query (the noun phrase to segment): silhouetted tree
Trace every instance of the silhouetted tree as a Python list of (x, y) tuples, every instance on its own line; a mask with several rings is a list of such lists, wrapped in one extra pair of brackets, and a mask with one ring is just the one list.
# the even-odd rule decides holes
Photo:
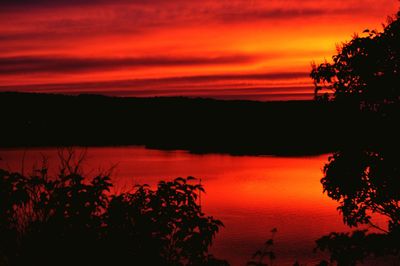
[(332, 57), (333, 63), (326, 62), (319, 65), (313, 64), (311, 75), (315, 85), (315, 98), (319, 100), (329, 100), (357, 102), (361, 107), (375, 110), (383, 104), (394, 103), (399, 103), (400, 97), (400, 12), (393, 18), (388, 18), (388, 25), (384, 26), (383, 32), (365, 30), (363, 37), (355, 35), (352, 40), (337, 47), (337, 54)]
[[(330, 101), (353, 104), (363, 110), (373, 111), (364, 113), (359, 118), (363, 119), (360, 131), (343, 130), (342, 134), (346, 136), (339, 151), (333, 154), (324, 168), (324, 176), (321, 181), (324, 191), (330, 197), (339, 203), (338, 209), (343, 216), (343, 222), (351, 227), (362, 225), (368, 225), (375, 231), (359, 230), (349, 233), (332, 233), (319, 239), (317, 243), (317, 250), (327, 250), (331, 253), (330, 261), (335, 262), (339, 265), (354, 265), (368, 257), (390, 256), (398, 257), (400, 249), (400, 158), (398, 154), (399, 140), (396, 126), (398, 118), (400, 98), (400, 11), (396, 16), (388, 19), (388, 23), (381, 32), (365, 30), (362, 37), (355, 35), (351, 41), (338, 46), (337, 54), (333, 56), (333, 63), (328, 62), (318, 65), (313, 64), (311, 75), (315, 85), (315, 99), (323, 102)], [(387, 226), (378, 225), (374, 220), (377, 216), (386, 219)], [(327, 265), (328, 261), (323, 261), (320, 265)], [(335, 134), (333, 138), (339, 137)]]
[(344, 222), (350, 226), (356, 226), (359, 224), (372, 224), (371, 217), (368, 212), (373, 212), (385, 216), (388, 220), (388, 229), (392, 231), (400, 227), (400, 167), (399, 165), (400, 159), (396, 151), (391, 152), (387, 150), (376, 151), (356, 150), (349, 149), (341, 151), (334, 154), (329, 158), (329, 162), (324, 169), (324, 177), (321, 181), (325, 192), (327, 192), (328, 196), (340, 203), (339, 209), (343, 215)]
[[(338, 209), (343, 216), (344, 223), (350, 226), (369, 225), (376, 233), (370, 233), (366, 230), (349, 233), (332, 233), (318, 240), (317, 245), (319, 250), (328, 250), (331, 255), (331, 261), (335, 261), (340, 265), (354, 265), (358, 262), (362, 262), (365, 258), (373, 256), (398, 256), (400, 252), (400, 160), (397, 150), (384, 149), (378, 150), (352, 149), (343, 150), (332, 155), (324, 168), (324, 176), (321, 181), (324, 191), (330, 197), (340, 203)], [(377, 218), (388, 223), (386, 227), (375, 222)]]

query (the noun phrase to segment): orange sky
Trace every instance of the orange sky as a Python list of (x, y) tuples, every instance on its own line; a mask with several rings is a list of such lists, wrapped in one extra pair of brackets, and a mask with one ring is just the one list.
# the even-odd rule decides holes
[(350, 38), (356, 32), (362, 32), (365, 28), (381, 29), (381, 23), (386, 21), (386, 17), (395, 13), (399, 6), (397, 0), (279, 0), (260, 1), (246, 0), (237, 1), (139, 0), (134, 1), (122, 0), (61, 0), (57, 1), (47, 0), (28, 1), (22, 0), (6, 0), (0, 5), (0, 91), (16, 91), (78, 93), (96, 93), (119, 96), (196, 96), (232, 99), (273, 100), (298, 99), (311, 99), (313, 90), (311, 81), (308, 77), (311, 61), (320, 62), (331, 57), (335, 50), (335, 45)]

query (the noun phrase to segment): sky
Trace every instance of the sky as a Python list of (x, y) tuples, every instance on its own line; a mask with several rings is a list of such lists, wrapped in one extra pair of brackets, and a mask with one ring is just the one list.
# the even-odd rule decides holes
[(380, 30), (388, 15), (394, 15), (400, 6), (398, 0), (242, 0), (200, 1), (178, 0), (58, 0), (1, 0), (0, 8), (0, 91), (19, 91), (76, 94), (91, 93), (115, 96), (133, 96), (137, 97), (170, 96), (207, 97), (222, 99), (273, 100), (293, 100), (312, 99), (313, 85), (309, 75), (312, 62), (320, 63), (331, 58), (338, 45), (367, 28)]

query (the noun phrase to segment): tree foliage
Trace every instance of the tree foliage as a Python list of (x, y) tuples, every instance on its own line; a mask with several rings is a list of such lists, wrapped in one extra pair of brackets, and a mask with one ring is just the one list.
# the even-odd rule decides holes
[(334, 154), (329, 158), (329, 162), (324, 168), (324, 177), (321, 181), (325, 192), (327, 192), (328, 196), (340, 203), (339, 209), (343, 215), (344, 222), (350, 226), (356, 226), (360, 224), (371, 224), (371, 213), (377, 213), (384, 216), (388, 219), (388, 226), (389, 230), (397, 230), (400, 226), (400, 176), (399, 157), (396, 152), (390, 152), (386, 150), (375, 151), (357, 150), (349, 149), (351, 150), (343, 150)]
[(225, 261), (216, 259), (207, 252), (214, 237), (222, 225), (220, 221), (203, 213), (197, 199), (199, 194), (205, 190), (191, 177), (159, 182), (156, 190), (146, 185), (137, 186), (131, 191), (119, 194), (110, 194), (112, 184), (108, 175), (100, 175), (90, 179), (79, 173), (79, 168), (73, 167), (66, 161), (57, 177), (50, 177), (45, 167), (28, 176), (3, 170), (0, 170), (0, 265), (117, 265), (128, 262), (139, 265), (227, 265)]
[(357, 265), (357, 263), (365, 263), (370, 266), (372, 261), (367, 262), (368, 260), (375, 259), (375, 263), (372, 263), (372, 265), (398, 265), (398, 257), (397, 259), (399, 247), (398, 243), (399, 235), (394, 233), (388, 234), (374, 233), (370, 233), (366, 230), (357, 230), (352, 232), (341, 233), (333, 232), (328, 235), (324, 236), (316, 241), (318, 248), (323, 251), (328, 251), (330, 254), (330, 260), (331, 264), (324, 260), (318, 265), (331, 265), (346, 266)]
[(271, 266), (275, 260), (276, 259), (276, 255), (274, 251), (273, 250), (274, 241), (274, 237), (277, 232), (277, 228), (273, 228), (271, 231), (272, 236), (271, 237), (271, 238), (266, 241), (265, 242), (262, 248), (256, 251), (252, 256), (251, 260), (247, 262), (246, 266)]
[[(400, 252), (400, 169), (400, 159), (397, 149), (377, 149), (373, 150), (363, 149), (356, 149), (352, 147), (333, 154), (324, 168), (324, 176), (321, 181), (324, 191), (330, 197), (339, 203), (338, 209), (343, 216), (343, 222), (353, 228), (362, 225), (368, 225), (374, 232), (357, 230), (352, 233), (332, 233), (319, 239), (317, 245), (319, 250), (328, 250), (331, 255), (331, 261), (335, 261), (340, 265), (354, 265), (368, 257), (391, 256), (399, 256)], [(383, 226), (384, 221), (388, 223)]]
[[(371, 227), (375, 231), (365, 230), (357, 230), (351, 233), (332, 233), (319, 239), (317, 243), (317, 249), (329, 251), (331, 255), (330, 262), (335, 262), (339, 265), (354, 265), (367, 257), (388, 255), (398, 257), (400, 253), (400, 173), (398, 149), (399, 145), (397, 123), (399, 115), (400, 91), (400, 11), (394, 17), (388, 19), (388, 24), (383, 26), (383, 32), (365, 30), (362, 36), (356, 34), (351, 41), (344, 43), (337, 48), (337, 54), (332, 57), (332, 62), (325, 62), (319, 65), (313, 64), (310, 76), (314, 80), (315, 90), (315, 99), (321, 101), (332, 101), (349, 104), (363, 110), (368, 110), (373, 112), (361, 112), (363, 120), (360, 131), (343, 131), (344, 140), (339, 151), (333, 154), (324, 168), (324, 176), (321, 181), (325, 193), (340, 204), (338, 209), (343, 216), (343, 222), (353, 228), (362, 225)], [(383, 226), (375, 222), (377, 217), (387, 221), (387, 225)], [(321, 263), (328, 265), (326, 261)]]
[(315, 99), (322, 100), (348, 101), (360, 103), (364, 107), (375, 109), (383, 104), (392, 103), (398, 103), (400, 98), (400, 12), (393, 18), (389, 18), (388, 23), (380, 33), (374, 30), (365, 30), (362, 36), (356, 34), (352, 40), (337, 47), (337, 54), (332, 57), (332, 62), (325, 62), (319, 65), (313, 64), (312, 67), (311, 77), (314, 81), (315, 87)]

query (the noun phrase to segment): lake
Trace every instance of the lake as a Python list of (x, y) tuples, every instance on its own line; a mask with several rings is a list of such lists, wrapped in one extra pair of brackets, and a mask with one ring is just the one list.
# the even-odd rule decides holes
[[(333, 231), (348, 231), (336, 209), (338, 204), (323, 194), (321, 182), (323, 165), (327, 162), (328, 155), (308, 157), (242, 156), (235, 156), (216, 154), (197, 155), (182, 151), (167, 151), (151, 150), (136, 146), (134, 147), (104, 147), (76, 148), (77, 153), (86, 150), (86, 159), (84, 163), (84, 171), (90, 175), (115, 167), (111, 178), (116, 185), (115, 190), (122, 191), (137, 183), (155, 185), (157, 181), (189, 176), (200, 177), (207, 193), (200, 198), (204, 212), (221, 220), (225, 225), (215, 239), (211, 251), (217, 257), (226, 259), (233, 265), (245, 265), (255, 251), (263, 246), (264, 242), (271, 237), (271, 229), (276, 227), (278, 231), (274, 239), (274, 250), (277, 256), (277, 265), (292, 265), (297, 259), (301, 264), (316, 262), (322, 255), (313, 253), (316, 239)], [(22, 166), (26, 174), (35, 164), (39, 166), (43, 156), (47, 158), (51, 173), (57, 171), (57, 148), (33, 148), (29, 149), (0, 149), (0, 167), (20, 172)]]

